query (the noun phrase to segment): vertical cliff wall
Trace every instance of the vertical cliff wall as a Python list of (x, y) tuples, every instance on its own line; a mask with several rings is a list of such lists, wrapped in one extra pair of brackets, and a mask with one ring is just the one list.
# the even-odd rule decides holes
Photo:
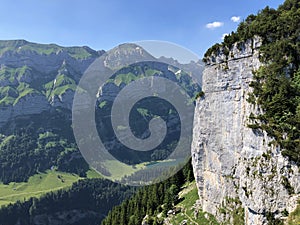
[(248, 128), (250, 112), (256, 114), (260, 108), (247, 102), (248, 94), (251, 90), (249, 85), (253, 77), (253, 71), (258, 69), (261, 65), (259, 58), (260, 39), (256, 38), (241, 44), (236, 44), (232, 49), (227, 59), (221, 50), (209, 59), (203, 74), (203, 84), (202, 88), (205, 94), (197, 103), (194, 121), (194, 133), (192, 147), (192, 154), (193, 166), (201, 205), (203, 210), (216, 215), (219, 220), (232, 224), (234, 210), (244, 214), (239, 216), (244, 217), (245, 224), (267, 224), (267, 218), (281, 219), (295, 209), (300, 190), (300, 179), (298, 167), (281, 156), (279, 149), (269, 144), (271, 140), (265, 133)]

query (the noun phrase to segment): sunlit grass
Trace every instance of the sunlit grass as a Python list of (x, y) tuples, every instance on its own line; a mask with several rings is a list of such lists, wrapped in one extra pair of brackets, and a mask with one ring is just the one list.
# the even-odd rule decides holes
[[(0, 206), (4, 205), (18, 201), (22, 201), (30, 198), (31, 197), (38, 197), (48, 192), (53, 191), (71, 186), (75, 182), (81, 179), (78, 175), (61, 172), (55, 171), (50, 171), (50, 170), (44, 173), (37, 174), (29, 178), (28, 182), (12, 182), (7, 185), (3, 184), (0, 184)], [(88, 177), (94, 177), (96, 172), (90, 171), (88, 173)]]

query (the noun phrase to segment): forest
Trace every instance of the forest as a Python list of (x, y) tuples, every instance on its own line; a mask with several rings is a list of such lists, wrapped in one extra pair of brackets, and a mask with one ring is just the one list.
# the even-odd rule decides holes
[(7, 124), (6, 127), (2, 128), (2, 136), (0, 133), (0, 179), (4, 184), (8, 184), (10, 182), (21, 182), (26, 181), (31, 176), (39, 172), (43, 172), (49, 169), (53, 166), (60, 171), (75, 173), (83, 177), (84, 177), (89, 169), (88, 165), (82, 157), (75, 143), (74, 137), (71, 128), (71, 120), (65, 117), (69, 114), (61, 109), (57, 109), (53, 112), (45, 112), (38, 115), (33, 115), (29, 118), (20, 118)]
[[(133, 195), (133, 197), (124, 201), (118, 206), (114, 207), (103, 221), (101, 225), (109, 225), (122, 224), (131, 225), (142, 224), (143, 218), (147, 215), (149, 216), (148, 223), (153, 225), (162, 224), (164, 216), (166, 217), (168, 210), (172, 209), (173, 205), (182, 199), (178, 199), (178, 194), (183, 184), (193, 181), (194, 179), (192, 166), (190, 161), (180, 171), (170, 178), (162, 182), (147, 186), (140, 189)], [(161, 219), (155, 216), (161, 212), (163, 216)]]
[(35, 219), (47, 215), (48, 220), (52, 215), (55, 219), (59, 213), (66, 213), (74, 211), (84, 213), (83, 218), (71, 224), (81, 224), (98, 225), (102, 222), (103, 225), (114, 224), (140, 224), (147, 213), (151, 217), (150, 222), (154, 224), (162, 223), (153, 216), (160, 212), (166, 215), (168, 210), (178, 201), (178, 194), (183, 184), (194, 180), (191, 161), (186, 166), (173, 176), (167, 180), (162, 182), (140, 188), (127, 186), (112, 182), (105, 179), (84, 179), (75, 183), (69, 188), (48, 193), (39, 198), (31, 198), (25, 201), (19, 202), (0, 208), (0, 221), (4, 221), (8, 224), (17, 224), (18, 222), (24, 225), (30, 225), (35, 224)]
[(112, 207), (121, 203), (124, 199), (128, 199), (134, 193), (135, 188), (122, 185), (103, 179), (84, 179), (73, 184), (70, 188), (48, 193), (39, 198), (31, 198), (25, 201), (19, 201), (16, 203), (0, 208), (0, 221), (5, 221), (5, 224), (14, 224), (31, 225), (35, 224), (34, 219), (39, 216), (47, 215), (46, 219), (42, 220), (45, 225), (52, 215), (55, 219), (59, 213), (69, 213), (69, 217), (72, 217), (71, 211), (83, 213), (82, 218), (77, 220), (75, 224), (81, 224), (98, 225), (107, 214)]

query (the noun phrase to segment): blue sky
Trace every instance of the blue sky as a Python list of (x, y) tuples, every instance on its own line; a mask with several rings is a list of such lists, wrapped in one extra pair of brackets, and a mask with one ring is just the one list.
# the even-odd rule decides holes
[(206, 49), (216, 42), (221, 42), (222, 35), (236, 29), (238, 23), (232, 20), (242, 20), (252, 13), (256, 13), (268, 5), (276, 9), (285, 0), (212, 0), (208, 1), (204, 0), (154, 0), (148, 1), (138, 0), (27, 0), (0, 0), (1, 13), (0, 18), (0, 40), (17, 39), (25, 39), (29, 41), (41, 43), (54, 43), (65, 46), (81, 46), (86, 45), (97, 50), (103, 49), (108, 50), (121, 43), (143, 40), (158, 40), (174, 42), (191, 50), (202, 57)]

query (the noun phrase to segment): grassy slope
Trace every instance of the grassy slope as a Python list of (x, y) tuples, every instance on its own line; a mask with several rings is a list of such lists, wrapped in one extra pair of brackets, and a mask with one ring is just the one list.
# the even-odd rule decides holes
[(105, 162), (105, 166), (112, 175), (112, 176), (108, 178), (114, 180), (119, 180), (126, 175), (129, 176), (145, 167), (145, 163), (138, 164), (134, 166), (128, 165), (115, 160), (108, 160)]
[(299, 199), (299, 203), (295, 211), (293, 212), (289, 215), (287, 224), (290, 225), (299, 225), (300, 223), (300, 201)]
[(191, 182), (193, 183), (186, 184), (183, 188), (183, 189), (179, 194), (179, 198), (182, 199), (175, 207), (176, 208), (180, 208), (182, 212), (180, 212), (175, 215), (168, 216), (169, 220), (172, 224), (180, 224), (183, 220), (187, 220), (187, 224), (195, 225), (206, 224), (218, 225), (219, 224), (211, 214), (205, 213), (200, 210), (199, 211), (196, 218), (195, 217), (194, 213), (195, 209), (193, 207), (197, 200), (199, 199), (197, 189), (195, 182)]
[[(193, 206), (198, 199), (199, 199), (195, 182), (190, 183), (184, 186), (182, 191), (179, 194), (180, 199), (184, 199), (182, 201), (178, 203), (175, 207), (177, 208), (181, 208), (181, 212), (180, 212), (175, 215), (173, 215), (169, 216), (169, 221), (173, 224), (180, 224), (183, 220), (187, 220), (187, 224), (195, 225), (206, 224), (210, 224), (215, 225), (219, 224), (212, 215), (199, 211), (199, 212), (196, 219), (194, 215), (194, 210)], [(286, 223), (284, 224), (293, 225), (300, 225), (300, 205), (299, 203), (297, 208), (294, 212), (290, 214)]]
[(175, 161), (173, 160), (168, 159), (166, 160), (160, 161), (156, 161), (146, 162), (138, 164), (132, 165), (128, 165), (119, 161), (115, 160), (108, 160), (104, 162), (105, 167), (111, 174), (111, 176), (105, 178), (107, 178), (115, 181), (120, 180), (126, 176), (128, 176), (132, 175), (137, 172), (143, 169), (146, 169), (147, 167), (153, 165), (151, 164), (160, 163), (162, 166), (164, 162), (166, 164), (172, 163)]
[[(75, 182), (82, 178), (77, 175), (73, 174), (56, 171), (48, 171), (44, 173), (37, 174), (29, 178), (28, 182), (19, 182), (21, 183), (12, 182), (8, 185), (0, 184), (0, 206), (4, 205), (18, 201), (22, 201), (31, 197), (38, 197), (48, 192), (53, 191), (71, 186)], [(92, 170), (87, 172), (87, 178), (98, 178), (101, 176)]]

